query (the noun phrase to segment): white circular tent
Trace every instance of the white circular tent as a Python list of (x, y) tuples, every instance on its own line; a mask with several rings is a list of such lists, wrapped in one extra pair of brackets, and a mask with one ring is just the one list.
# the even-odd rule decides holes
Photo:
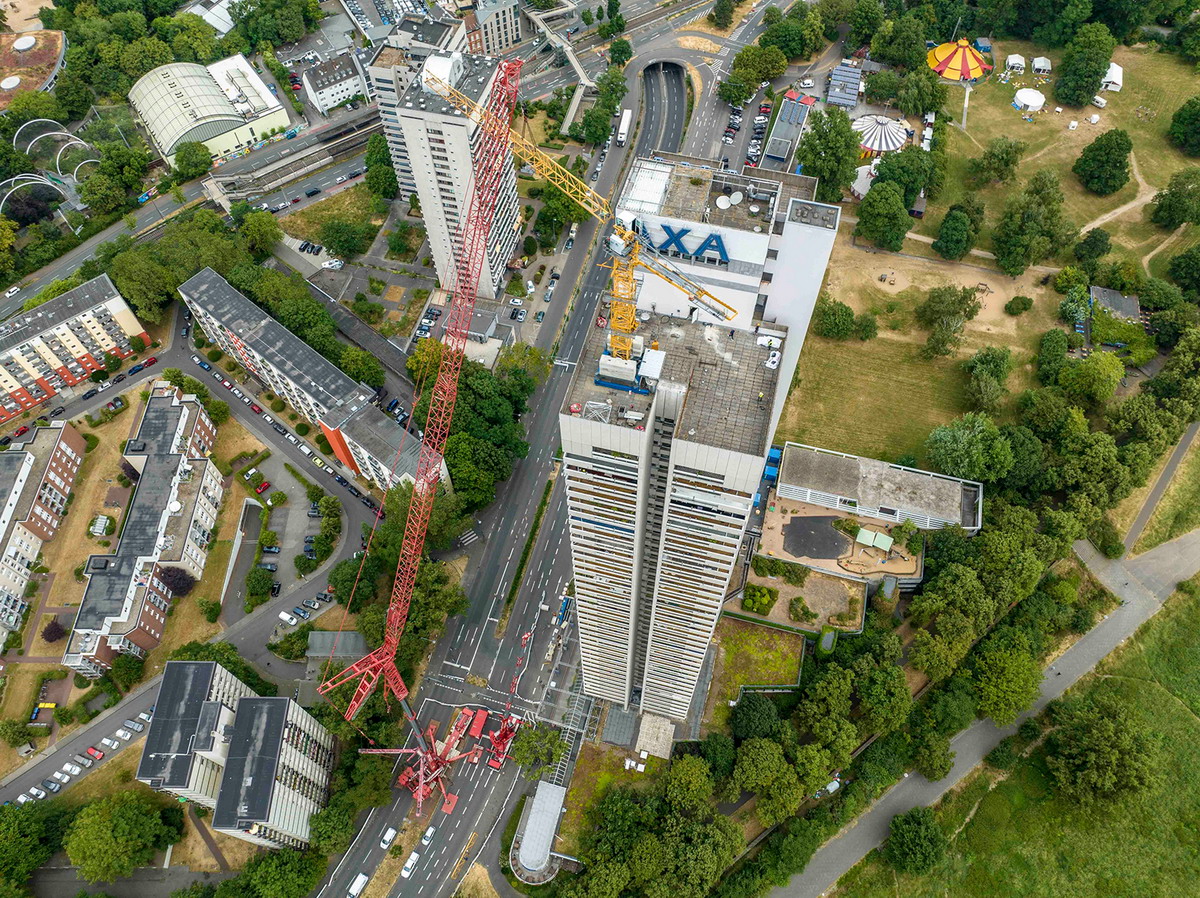
[(903, 147), (908, 139), (908, 130), (904, 121), (893, 119), (881, 114), (869, 114), (855, 120), (852, 124), (853, 129), (859, 133), (860, 144), (863, 150), (869, 153), (877, 154), (895, 151)]
[(1016, 92), (1013, 105), (1017, 108), (1023, 111), (1036, 112), (1041, 110), (1045, 104), (1045, 97), (1043, 93), (1033, 88), (1022, 88)]

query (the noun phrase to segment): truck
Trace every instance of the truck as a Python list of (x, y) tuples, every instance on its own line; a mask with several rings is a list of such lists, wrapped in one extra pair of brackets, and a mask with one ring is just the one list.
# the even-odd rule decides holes
[(632, 117), (632, 110), (627, 108), (623, 110), (620, 121), (617, 134), (617, 146), (624, 146), (628, 138)]
[(473, 721), (468, 733), (471, 738), (478, 739), (481, 737), (489, 715), (487, 709), (480, 709), (475, 712)]

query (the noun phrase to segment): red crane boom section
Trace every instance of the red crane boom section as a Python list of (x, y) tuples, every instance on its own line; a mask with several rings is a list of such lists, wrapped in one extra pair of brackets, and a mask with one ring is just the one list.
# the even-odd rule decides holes
[(488, 247), (503, 178), (513, 174), (509, 127), (515, 105), (521, 61), (501, 61), (484, 113), (478, 119), (479, 144), (474, 154), (475, 174), (465, 228), (460, 232), (450, 293), (450, 306), (439, 370), (430, 399), (428, 416), (386, 621), (383, 645), (319, 686), (322, 695), (358, 677), (358, 685), (343, 716), (352, 719), (382, 676), (384, 689), (403, 701), (409, 693), (394, 660), (405, 625), (418, 570), (423, 555), (427, 528), (441, 472), (443, 454), (453, 415), (464, 351), (482, 270), (487, 262)]

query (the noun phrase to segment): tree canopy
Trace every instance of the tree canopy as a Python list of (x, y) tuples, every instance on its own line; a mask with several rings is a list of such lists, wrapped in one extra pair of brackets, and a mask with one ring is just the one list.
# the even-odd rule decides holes
[(840, 202), (843, 190), (853, 184), (858, 158), (859, 140), (845, 112), (839, 109), (831, 109), (826, 112), (818, 110), (810, 113), (808, 128), (800, 139), (795, 158), (798, 165), (802, 166), (805, 174), (819, 179), (816, 197), (818, 201), (829, 203)]
[(558, 729), (542, 722), (520, 727), (512, 742), (509, 755), (514, 762), (525, 769), (525, 775), (531, 780), (536, 780), (547, 770), (557, 765), (568, 750), (568, 746)]
[(1065, 718), (1049, 738), (1046, 762), (1057, 788), (1070, 799), (1087, 804), (1109, 800), (1145, 789), (1160, 776), (1158, 741), (1146, 725), (1115, 700), (1091, 698), (1070, 706), (1062, 713)]
[(1073, 106), (1085, 106), (1099, 90), (1117, 42), (1107, 27), (1099, 22), (1081, 26), (1067, 47), (1062, 63), (1057, 68), (1058, 77), (1054, 85), (1054, 96), (1059, 102)]
[(948, 842), (937, 821), (932, 809), (927, 807), (917, 807), (904, 814), (894, 816), (891, 821), (888, 841), (885, 845), (885, 854), (889, 862), (899, 871), (909, 873), (920, 873), (928, 871), (944, 857), (948, 846)]
[(64, 845), (68, 858), (78, 867), (81, 877), (90, 881), (109, 881), (130, 875), (135, 868), (147, 865), (157, 851), (178, 840), (182, 832), (165, 824), (161, 813), (141, 792), (119, 791), (111, 795), (91, 802), (81, 810), (67, 830)]
[(1186, 154), (1192, 156), (1200, 156), (1200, 96), (1195, 96), (1184, 103), (1173, 115), (1167, 134), (1169, 139), (1179, 147)]
[(1113, 129), (1099, 136), (1084, 149), (1074, 164), (1072, 170), (1088, 190), (1102, 196), (1112, 194), (1128, 183), (1130, 175), (1129, 155), (1132, 149), (1132, 142), (1125, 130)]
[(900, 250), (912, 222), (901, 186), (893, 181), (880, 182), (877, 178), (863, 199), (858, 210), (859, 220), (854, 231), (855, 235), (871, 241), (877, 246), (894, 251)]

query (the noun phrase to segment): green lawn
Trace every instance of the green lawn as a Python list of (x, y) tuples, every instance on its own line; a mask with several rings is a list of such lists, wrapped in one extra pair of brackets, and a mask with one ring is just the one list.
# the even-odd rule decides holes
[[(1144, 180), (1154, 187), (1164, 187), (1173, 172), (1188, 166), (1189, 160), (1165, 138), (1173, 112), (1198, 90), (1193, 71), (1179, 56), (1119, 46), (1113, 59), (1124, 67), (1125, 80), (1122, 92), (1107, 94), (1108, 106), (1104, 109), (1066, 107), (1056, 114), (1051, 84), (1035, 84), (1032, 75), (1020, 76), (1005, 84), (993, 78), (971, 91), (966, 134), (956, 127), (948, 129), (950, 163), (944, 193), (915, 226), (915, 231), (935, 237), (946, 209), (958, 201), (966, 190), (964, 179), (967, 159), (979, 155), (983, 146), (994, 137), (1007, 136), (1024, 141), (1029, 147), (1021, 164), (1021, 174), (1026, 177), (1041, 167), (1057, 171), (1064, 186), (1066, 216), (1079, 226), (1135, 198), (1138, 189), (1133, 180), (1118, 192), (1104, 198), (1085, 191), (1070, 170), (1083, 147), (1111, 128), (1125, 128), (1133, 143), (1133, 152)], [(1028, 124), (1010, 104), (1018, 86), (1034, 86), (1047, 95), (1047, 109)], [(997, 220), (1012, 185), (992, 185), (976, 192), (986, 205), (988, 223), (977, 245), (987, 249), (990, 244), (990, 225)], [(1000, 40), (993, 47), (1001, 66), (1006, 55), (1015, 51), (1029, 58), (1046, 54), (1057, 68), (1061, 62), (1062, 50), (1050, 50), (1025, 42)], [(947, 109), (956, 121), (962, 120), (962, 90), (953, 87)], [(1093, 126), (1084, 120), (1093, 113), (1100, 114), (1100, 123)], [(1071, 119), (1081, 123), (1074, 133), (1066, 128)]]
[[(966, 411), (965, 399), (966, 377), (957, 359), (926, 361), (917, 356), (922, 344), (879, 337), (866, 343), (856, 340), (837, 342), (810, 335), (806, 339), (793, 382), (792, 390), (780, 420), (776, 442), (789, 440), (844, 452), (891, 460), (909, 452), (920, 456), (930, 430)], [(881, 335), (889, 323), (880, 321)]]
[(585, 743), (581, 748), (565, 803), (566, 811), (562, 818), (553, 850), (574, 856), (579, 852), (579, 838), (585, 827), (587, 811), (613, 786), (632, 786), (636, 788), (649, 788), (667, 763), (663, 759), (652, 757), (645, 759), (646, 770), (640, 773), (625, 769), (624, 761), (631, 756), (630, 752), (605, 744)]
[(1194, 441), (1172, 479), (1134, 548), (1135, 553), (1144, 552), (1185, 533), (1200, 527), (1200, 441)]
[(289, 235), (298, 239), (319, 242), (321, 225), (328, 221), (337, 220), (369, 225), (373, 226), (372, 239), (382, 225), (386, 216), (374, 212), (371, 194), (364, 184), (357, 184), (311, 204), (300, 210), (281, 216), (279, 222), (283, 230)]
[(1019, 765), (1007, 779), (988, 791), (991, 774), (981, 770), (938, 808), (939, 819), (949, 835), (960, 829), (946, 861), (924, 876), (897, 874), (874, 853), (842, 878), (838, 898), (908, 898), (1044, 896), (1048, 898), (1137, 898), (1193, 894), (1200, 875), (1197, 829), (1200, 813), (1200, 647), (1194, 636), (1200, 625), (1200, 599), (1177, 593), (1166, 608), (1075, 690), (1112, 696), (1128, 706), (1162, 737), (1162, 777), (1156, 786), (1115, 803), (1088, 808), (1056, 798), (1040, 750)]
[(719, 647), (720, 657), (713, 685), (710, 692), (710, 718), (708, 722), (714, 729), (724, 729), (730, 712), (729, 701), (736, 700), (741, 686), (758, 685), (792, 685), (798, 682), (805, 638), (801, 635), (724, 617), (718, 623), (715, 634)]

